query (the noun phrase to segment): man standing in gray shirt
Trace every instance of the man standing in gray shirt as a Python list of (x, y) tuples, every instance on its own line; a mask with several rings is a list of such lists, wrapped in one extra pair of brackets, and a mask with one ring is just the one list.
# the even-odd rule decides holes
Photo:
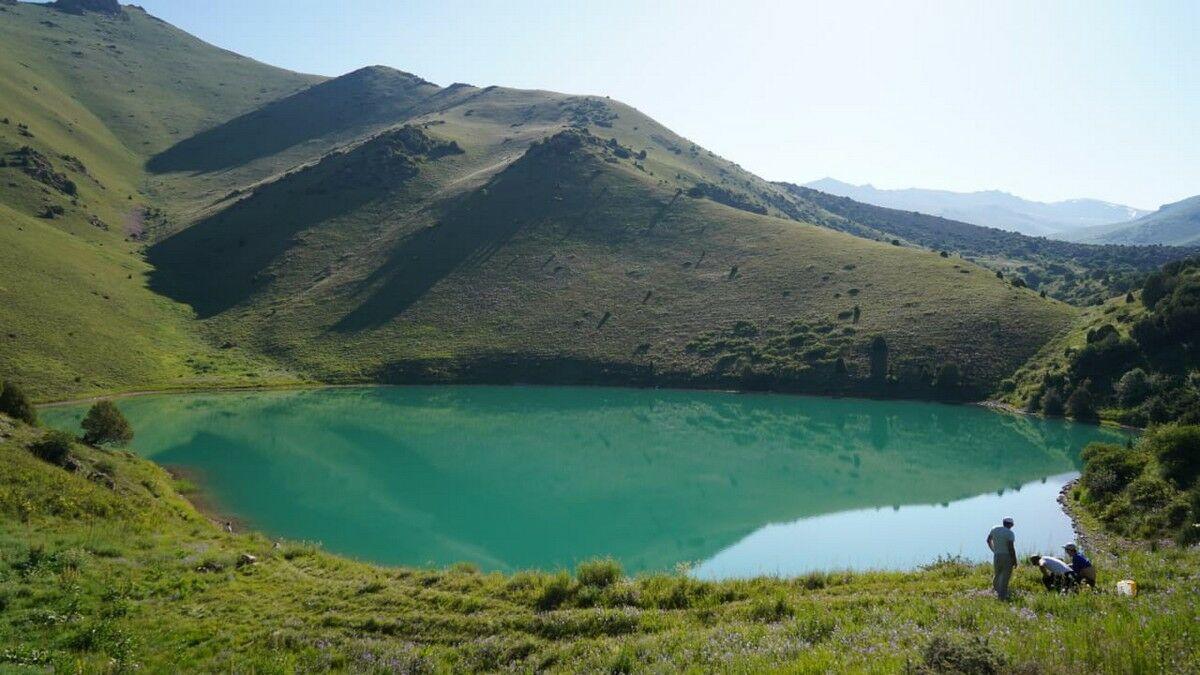
[(1015, 536), (1012, 531), (1013, 523), (1013, 518), (1004, 518), (1001, 526), (996, 527), (991, 530), (986, 541), (994, 556), (993, 560), (994, 568), (993, 587), (999, 600), (1009, 600), (1009, 583), (1016, 564), (1015, 541)]

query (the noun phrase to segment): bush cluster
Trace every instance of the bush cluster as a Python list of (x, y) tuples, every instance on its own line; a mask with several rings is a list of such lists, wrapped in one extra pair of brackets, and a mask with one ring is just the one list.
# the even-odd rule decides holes
[(0, 390), (0, 412), (31, 425), (36, 425), (38, 421), (36, 410), (27, 395), (14, 382), (5, 382)]
[(1068, 351), (1068, 366), (1063, 373), (1046, 373), (1040, 386), (1027, 402), (1027, 409), (1051, 415), (1066, 415), (1085, 420), (1095, 419), (1102, 410), (1120, 422), (1136, 426), (1177, 421), (1187, 424), (1200, 423), (1200, 360), (1196, 356), (1200, 343), (1200, 258), (1170, 263), (1148, 278), (1140, 296), (1148, 312), (1124, 335), (1111, 322), (1088, 332), (1086, 345), (1079, 349)]
[(1132, 446), (1092, 443), (1083, 453), (1084, 467), (1080, 480), (1083, 500), (1102, 520), (1118, 531), (1130, 536), (1153, 537), (1172, 535), (1181, 543), (1192, 543), (1200, 536), (1195, 525), (1200, 522), (1200, 427), (1171, 424), (1155, 428)]
[(1007, 664), (1004, 658), (994, 650), (986, 640), (980, 637), (964, 638), (936, 635), (927, 644), (922, 653), (922, 662), (916, 670), (920, 673), (955, 673), (975, 675), (991, 675), (1005, 672)]
[(30, 447), (31, 452), (40, 459), (56, 466), (65, 466), (70, 456), (74, 439), (70, 434), (59, 431), (49, 431), (42, 438)]

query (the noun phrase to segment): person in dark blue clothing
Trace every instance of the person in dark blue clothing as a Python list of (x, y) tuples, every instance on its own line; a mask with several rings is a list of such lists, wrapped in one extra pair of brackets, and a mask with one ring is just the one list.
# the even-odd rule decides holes
[(1072, 570), (1079, 579), (1087, 583), (1090, 587), (1095, 588), (1096, 582), (1096, 571), (1090, 560), (1081, 553), (1074, 542), (1066, 544), (1063, 548), (1070, 560), (1070, 565)]

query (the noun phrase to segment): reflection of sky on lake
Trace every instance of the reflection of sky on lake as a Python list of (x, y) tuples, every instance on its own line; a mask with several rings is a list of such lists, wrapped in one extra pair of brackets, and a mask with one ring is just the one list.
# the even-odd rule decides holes
[[(1055, 501), (1064, 485), (1078, 474), (1067, 473), (1024, 485), (1019, 489), (1007, 490), (1001, 495), (990, 493), (942, 505), (927, 505), (863, 509), (799, 519), (793, 522), (767, 525), (692, 568), (692, 575), (701, 579), (741, 578), (758, 575), (793, 576), (816, 570), (869, 569), (912, 569), (944, 555), (959, 555), (980, 563), (992, 560), (985, 542), (988, 531), (1006, 516), (1014, 517), (1018, 556), (1061, 553), (1060, 547), (1074, 538), (1071, 522)], [(962, 542), (947, 549), (946, 542)]]

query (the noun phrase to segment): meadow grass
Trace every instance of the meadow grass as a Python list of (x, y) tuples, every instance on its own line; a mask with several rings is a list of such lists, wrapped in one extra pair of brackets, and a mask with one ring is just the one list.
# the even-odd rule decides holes
[[(7, 161), (0, 169), (0, 375), (24, 383), (31, 394), (41, 400), (141, 389), (290, 382), (299, 379), (260, 356), (210, 340), (188, 307), (153, 293), (147, 286), (148, 267), (142, 255), (146, 214), (155, 207), (142, 189), (145, 157), (219, 120), (319, 80), (263, 65), (214, 48), (135, 9), (127, 8), (123, 19), (91, 14), (75, 16), (41, 5), (6, 5), (0, 23), (0, 119), (0, 155)], [(15, 163), (13, 154), (28, 145), (78, 186), (71, 196), (36, 180)], [(64, 212), (53, 220), (35, 216), (51, 205)]]
[[(325, 553), (315, 543), (275, 542), (259, 533), (229, 534), (217, 528), (179, 496), (166, 472), (128, 452), (75, 447), (82, 468), (73, 474), (35, 459), (25, 448), (42, 432), (0, 419), (0, 513), (0, 659), (8, 666), (48, 667), (95, 672), (205, 670), (284, 672), (335, 669), (365, 672), (423, 672), (525, 670), (568, 672), (828, 672), (894, 672), (923, 667), (936, 637), (950, 641), (937, 653), (964, 661), (983, 656), (1017, 672), (1188, 672), (1200, 667), (1195, 594), (1200, 558), (1194, 549), (1158, 549), (1110, 538), (1088, 541), (1104, 592), (1063, 596), (1044, 593), (1029, 567), (1017, 570), (1014, 601), (1001, 604), (989, 594), (989, 567), (944, 559), (914, 572), (817, 572), (791, 579), (765, 577), (717, 582), (699, 581), (678, 573), (624, 576), (613, 561), (588, 562), (574, 571), (482, 573), (469, 564), (441, 570), (374, 566)], [(1117, 578), (1136, 578), (1142, 593), (1130, 599), (1111, 592)], [(114, 479), (114, 489), (88, 477), (102, 468)]]

